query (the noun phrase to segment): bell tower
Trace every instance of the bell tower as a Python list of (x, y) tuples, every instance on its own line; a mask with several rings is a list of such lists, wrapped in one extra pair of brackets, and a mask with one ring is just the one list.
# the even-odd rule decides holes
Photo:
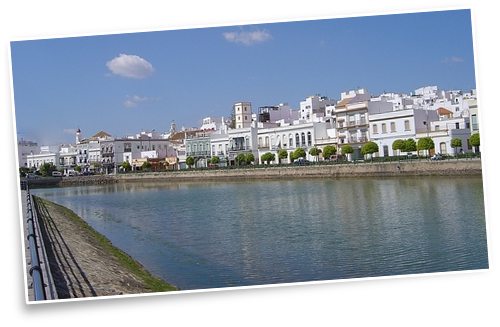
[(80, 144), (81, 142), (81, 130), (78, 128), (76, 131), (76, 144)]

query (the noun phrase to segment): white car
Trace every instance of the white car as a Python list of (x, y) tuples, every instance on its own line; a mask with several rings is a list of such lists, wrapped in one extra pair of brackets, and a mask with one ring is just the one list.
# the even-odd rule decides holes
[(53, 171), (52, 174), (53, 177), (62, 177), (62, 173), (58, 171)]

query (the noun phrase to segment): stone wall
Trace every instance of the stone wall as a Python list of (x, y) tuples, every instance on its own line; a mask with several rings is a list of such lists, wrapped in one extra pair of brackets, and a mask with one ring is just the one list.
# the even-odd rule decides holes
[(376, 163), (344, 164), (309, 166), (294, 166), (259, 168), (233, 169), (221, 169), (187, 170), (163, 172), (159, 172), (124, 174), (120, 174), (115, 177), (120, 181), (132, 181), (168, 179), (169, 180), (188, 180), (192, 181), (203, 180), (219, 180), (252, 179), (256, 178), (265, 179), (313, 178), (338, 178), (357, 177), (396, 176), (441, 175), (482, 175), (481, 160), (474, 160), (424, 161), (419, 161), (396, 163)]

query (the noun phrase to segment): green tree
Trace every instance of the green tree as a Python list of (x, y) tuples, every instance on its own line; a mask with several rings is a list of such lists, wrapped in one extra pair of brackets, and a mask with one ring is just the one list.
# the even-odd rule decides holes
[(469, 139), (469, 141), (470, 145), (474, 147), (474, 152), (479, 152), (480, 141), (480, 137), (479, 133), (475, 133), (474, 135), (473, 133)]
[(405, 145), (404, 149), (401, 150), (404, 152), (412, 152), (417, 151), (417, 145), (414, 139), (410, 138), (406, 140), (405, 141)]
[(402, 151), (404, 151), (406, 147), (406, 142), (404, 140), (400, 139), (397, 139), (393, 142), (392, 146), (393, 151), (394, 150), (398, 150), (400, 155)]
[(306, 151), (302, 148), (297, 148), (294, 152), (294, 160), (300, 158), (305, 158), (306, 156)]
[(243, 163), (247, 162), (245, 161), (246, 157), (245, 159), (245, 154), (241, 153), (240, 153), (236, 156), (235, 160), (238, 166), (239, 165), (242, 163)]
[(20, 167), (19, 170), (20, 177), (24, 177), (29, 173), (31, 173), (31, 169), (26, 167)]
[(53, 175), (52, 174), (52, 172), (57, 170), (53, 163), (44, 163), (39, 169), (39, 170), (44, 177)]
[(253, 162), (255, 161), (255, 157), (254, 157), (253, 153), (248, 153), (245, 157), (245, 162), (248, 166), (249, 165)]
[(342, 146), (341, 150), (341, 154), (343, 155), (352, 154), (354, 151), (351, 145), (346, 145)]
[(121, 168), (122, 167), (124, 171), (129, 171), (131, 170), (131, 166), (129, 162), (127, 161), (125, 161), (121, 164)]
[(267, 162), (268, 166), (270, 163), (270, 162), (275, 160), (275, 154), (274, 154), (270, 152), (265, 152), (261, 157), (261, 161), (263, 162)]
[(146, 161), (142, 164), (141, 168), (142, 166), (142, 169), (148, 170), (149, 169), (152, 167), (152, 163), (148, 161)]
[(211, 164), (219, 164), (220, 160), (221, 159), (217, 156), (213, 156), (210, 161)]
[(314, 147), (310, 149), (309, 152), (310, 155), (316, 157), (316, 161), (318, 161), (318, 157), (321, 152), (322, 152), (321, 149), (317, 148), (318, 147)]
[(455, 157), (457, 154), (457, 148), (463, 147), (462, 146), (462, 140), (459, 138), (456, 137), (451, 140), (451, 144), (450, 144), (453, 149), (454, 147)]
[(287, 158), (288, 157), (288, 153), (286, 149), (280, 149), (278, 152), (278, 156), (279, 162), (280, 164), (282, 160)]
[(192, 156), (188, 156), (186, 159), (186, 166), (187, 164), (189, 169), (190, 168), (194, 165), (195, 161), (193, 157)]
[(379, 150), (379, 149), (378, 145), (374, 142), (371, 141), (364, 144), (361, 149), (361, 153), (364, 155), (370, 155), (370, 156), (374, 153), (378, 152)]
[(74, 171), (81, 172), (82, 169), (81, 166), (77, 166), (73, 169), (76, 170)]
[(427, 155), (429, 155), (429, 150), (434, 148), (435, 147), (434, 142), (431, 137), (424, 137), (420, 139), (419, 138), (417, 145), (417, 149), (418, 151), (423, 150), (427, 150)]
[(336, 154), (337, 151), (335, 147), (331, 145), (328, 145), (323, 148), (323, 157), (326, 159), (330, 159), (331, 156)]

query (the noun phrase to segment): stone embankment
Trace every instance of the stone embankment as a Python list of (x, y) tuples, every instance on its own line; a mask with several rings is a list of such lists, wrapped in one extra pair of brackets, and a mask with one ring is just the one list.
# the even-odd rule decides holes
[(482, 175), (481, 160), (475, 159), (473, 160), (424, 161), (380, 163), (340, 164), (330, 165), (286, 166), (262, 168), (185, 170), (177, 171), (122, 174), (113, 177), (120, 181), (162, 180), (160, 179), (197, 181), (200, 180), (226, 180), (249, 179), (282, 179), (305, 178), (341, 178), (364, 177), (386, 177), (409, 176), (449, 176)]
[(64, 177), (57, 183), (61, 186), (69, 186), (88, 185), (105, 184), (116, 183), (117, 179), (111, 175), (96, 175), (92, 176), (80, 176)]

